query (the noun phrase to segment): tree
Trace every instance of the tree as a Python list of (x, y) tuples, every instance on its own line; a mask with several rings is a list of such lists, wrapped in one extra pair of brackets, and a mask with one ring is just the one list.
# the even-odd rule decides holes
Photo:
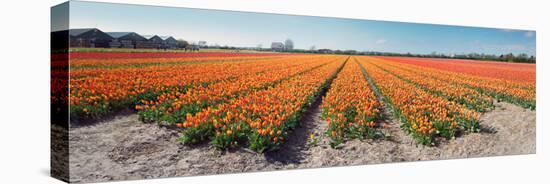
[(263, 45), (262, 44), (258, 44), (257, 46), (257, 50), (261, 50)]
[(199, 41), (198, 44), (198, 46), (202, 48), (207, 47), (207, 42), (205, 41)]
[(316, 50), (316, 46), (314, 45), (313, 44), (310, 48), (311, 51), (315, 51)]
[(506, 57), (506, 61), (511, 62), (515, 61), (514, 60), (514, 56), (513, 53), (510, 53), (505, 56)]
[(294, 47), (294, 45), (292, 40), (288, 39), (286, 40), (285, 41), (284, 46), (285, 50), (290, 51), (294, 49), (293, 45)]
[(183, 48), (187, 47), (189, 44), (188, 42), (182, 39), (178, 39), (177, 42), (178, 47)]

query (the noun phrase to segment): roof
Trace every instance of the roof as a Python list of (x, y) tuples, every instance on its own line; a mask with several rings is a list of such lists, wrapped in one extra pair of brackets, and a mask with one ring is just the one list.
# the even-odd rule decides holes
[(154, 36), (156, 35), (141, 35), (148, 40)]
[(82, 28), (80, 29), (70, 29), (69, 32), (70, 37), (74, 38), (91, 39), (106, 40), (110, 40), (114, 38), (111, 36), (96, 28)]
[(123, 36), (125, 36), (133, 32), (106, 32), (106, 33), (114, 38), (119, 38)]
[(149, 40), (154, 37), (158, 37), (162, 39), (162, 40), (166, 40), (172, 37), (173, 36), (165, 36), (151, 35), (141, 35), (144, 37)]
[(140, 35), (134, 32), (104, 32), (96, 28), (79, 28), (77, 29), (70, 29), (69, 34), (71, 38), (76, 37), (91, 39), (93, 38), (108, 39), (130, 40), (137, 41), (145, 41), (149, 40), (155, 42), (160, 43), (165, 41), (176, 42), (177, 40), (171, 36), (146, 35)]
[(166, 38), (165, 41), (172, 42), (178, 41), (174, 38), (175, 37), (170, 36)]
[(81, 28), (77, 29), (71, 29), (69, 30), (69, 34), (72, 36), (77, 36), (82, 34), (91, 30), (95, 29), (97, 28)]
[(272, 42), (271, 47), (282, 47), (285, 45), (281, 42)]
[(154, 36), (150, 38), (149, 37), (149, 41), (158, 42), (163, 42), (164, 40), (160, 37), (156, 35)]
[(144, 41), (148, 40), (144, 37), (134, 32), (131, 32), (123, 36), (117, 38), (120, 40), (129, 40), (140, 41)]

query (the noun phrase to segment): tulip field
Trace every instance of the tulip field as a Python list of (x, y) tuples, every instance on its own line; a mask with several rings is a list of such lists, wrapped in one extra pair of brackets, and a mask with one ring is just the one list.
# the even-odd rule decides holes
[[(304, 54), (254, 53), (151, 53), (77, 52), (71, 54), (69, 78), (69, 100), (71, 121), (78, 122), (93, 119), (100, 119), (128, 109), (137, 114), (142, 122), (155, 124), (177, 130), (180, 136), (179, 142), (189, 145), (206, 142), (220, 149), (243, 147), (259, 152), (275, 150), (285, 143), (308, 109), (320, 108), (322, 123), (329, 124), (324, 132), (329, 139), (332, 148), (351, 139), (385, 139), (384, 130), (389, 126), (381, 120), (387, 118), (399, 121), (402, 129), (419, 144), (435, 145), (437, 138), (453, 139), (460, 133), (475, 133), (480, 131), (481, 115), (495, 109), (495, 102), (502, 101), (532, 110), (536, 109), (535, 65), (480, 61), (422, 58)], [(381, 112), (386, 109), (393, 113), (388, 117)], [(319, 99), (321, 105), (312, 105)]]

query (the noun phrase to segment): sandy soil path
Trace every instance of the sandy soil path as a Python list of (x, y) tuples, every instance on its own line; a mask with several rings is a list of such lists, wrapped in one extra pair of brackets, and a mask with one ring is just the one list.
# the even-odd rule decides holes
[[(449, 159), (535, 153), (535, 112), (506, 103), (497, 103), (497, 108), (481, 116), (483, 131), (480, 133), (463, 135), (453, 140), (443, 142), (435, 148), (418, 145), (400, 129), (397, 121), (390, 119), (385, 120), (391, 126), (385, 131), (392, 136), (392, 140), (349, 140), (339, 149), (332, 149), (328, 144), (328, 139), (324, 134), (328, 124), (320, 119), (319, 102), (318, 100), (306, 114), (301, 122), (280, 150), (263, 154), (255, 153), (245, 149), (238, 149), (225, 152), (219, 151), (206, 143), (190, 147), (179, 144), (176, 140), (180, 134), (176, 131), (159, 127), (154, 124), (146, 124), (139, 121), (137, 115), (121, 115), (109, 120), (86, 126), (71, 129), (69, 138), (70, 146), (70, 163), (71, 181), (76, 182), (108, 181), (113, 180), (214, 174), (304, 168), (371, 164), (406, 161)], [(307, 140), (312, 132), (319, 140), (318, 146), (309, 146)], [(390, 111), (385, 108), (384, 113), (389, 117)]]

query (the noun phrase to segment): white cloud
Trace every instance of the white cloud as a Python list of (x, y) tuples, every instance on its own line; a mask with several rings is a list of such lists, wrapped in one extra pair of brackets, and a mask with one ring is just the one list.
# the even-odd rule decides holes
[(375, 43), (378, 44), (383, 44), (387, 42), (385, 39), (378, 39), (378, 41), (377, 39)]
[(533, 31), (526, 31), (524, 35), (526, 37), (531, 37), (535, 36), (535, 32)]

